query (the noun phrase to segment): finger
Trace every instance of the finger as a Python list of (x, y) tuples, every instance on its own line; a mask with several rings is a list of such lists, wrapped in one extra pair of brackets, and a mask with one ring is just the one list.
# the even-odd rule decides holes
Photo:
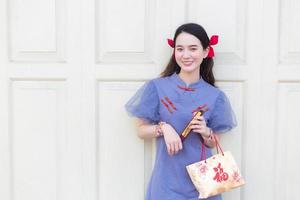
[(179, 142), (175, 144), (175, 154), (177, 154), (180, 149), (179, 148)]
[(183, 148), (182, 142), (180, 140), (179, 142), (179, 150), (182, 150)]
[(204, 128), (206, 128), (206, 124), (201, 123), (201, 124), (197, 126), (201, 129)]
[(178, 151), (182, 150), (183, 148), (182, 141), (180, 139), (177, 144), (178, 144)]
[(191, 124), (190, 129), (194, 129), (198, 126), (195, 125), (192, 125)]
[(175, 151), (175, 147), (173, 143), (171, 143), (170, 146), (170, 155), (174, 155)]
[(169, 144), (167, 144), (167, 150), (169, 155), (171, 155), (171, 145)]
[(196, 125), (199, 127), (201, 127), (205, 126), (205, 123), (202, 121), (198, 121), (200, 122)]
[(198, 120), (202, 118), (204, 116), (198, 116), (198, 115), (193, 118)]
[(208, 127), (207, 126), (205, 122), (203, 120), (199, 125), (199, 127), (204, 128)]
[(204, 116), (199, 116), (198, 119), (200, 121), (205, 121), (205, 120)]
[(199, 120), (201, 117), (202, 116), (196, 116), (195, 119)]
[(198, 124), (197, 125), (193, 125), (192, 124), (191, 129), (201, 129), (205, 127), (205, 125)]
[(199, 130), (204, 133), (208, 131), (207, 130), (206, 126), (201, 126), (200, 125)]
[(202, 121), (200, 121), (196, 119), (194, 120), (192, 120), (191, 123), (193, 125), (198, 124)]
[(197, 125), (206, 126), (206, 121), (204, 120), (197, 120), (197, 122), (192, 125), (196, 125), (195, 124)]
[(202, 135), (204, 134), (204, 136), (206, 136), (205, 133), (206, 133), (205, 129), (201, 128), (197, 129), (193, 129), (193, 132), (198, 133)]
[(202, 133), (200, 129), (193, 129), (193, 132), (201, 134)]

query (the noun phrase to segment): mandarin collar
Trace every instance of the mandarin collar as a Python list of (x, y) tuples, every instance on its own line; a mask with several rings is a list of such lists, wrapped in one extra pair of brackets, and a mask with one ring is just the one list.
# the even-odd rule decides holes
[(189, 88), (198, 88), (206, 85), (206, 83), (204, 79), (200, 76), (200, 79), (196, 82), (189, 84), (185, 83), (179, 76), (175, 71), (170, 77), (177, 85)]

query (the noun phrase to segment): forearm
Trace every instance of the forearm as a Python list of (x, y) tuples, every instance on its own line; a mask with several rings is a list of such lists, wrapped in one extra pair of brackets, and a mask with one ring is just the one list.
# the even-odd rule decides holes
[(137, 117), (135, 121), (137, 129), (137, 134), (139, 138), (144, 139), (150, 139), (155, 138), (161, 136), (162, 133), (160, 125), (156, 124), (150, 124), (145, 121), (145, 120), (138, 118)]
[(144, 124), (143, 125), (139, 125), (137, 128), (137, 133), (139, 138), (144, 139), (149, 139), (156, 138), (158, 136), (157, 131), (158, 125)]

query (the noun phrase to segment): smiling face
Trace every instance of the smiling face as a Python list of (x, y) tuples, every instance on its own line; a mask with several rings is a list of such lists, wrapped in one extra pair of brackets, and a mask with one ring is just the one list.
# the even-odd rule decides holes
[(202, 63), (203, 59), (207, 57), (209, 48), (203, 50), (203, 48), (199, 39), (193, 35), (185, 32), (182, 32), (177, 36), (175, 44), (176, 44), (175, 49), (175, 59), (177, 63), (180, 67), (181, 68), (181, 72), (186, 73), (188, 73), (199, 72), (200, 68), (200, 64)]

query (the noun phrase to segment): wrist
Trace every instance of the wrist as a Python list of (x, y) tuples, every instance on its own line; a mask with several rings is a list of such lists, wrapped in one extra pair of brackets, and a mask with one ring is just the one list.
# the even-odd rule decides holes
[(164, 135), (163, 129), (163, 125), (164, 127), (167, 123), (162, 121), (160, 122), (156, 125), (156, 136), (159, 137)]
[(212, 140), (213, 138), (213, 132), (211, 128), (207, 127), (207, 132), (206, 136), (203, 136), (204, 139), (208, 140)]
[(215, 146), (215, 142), (213, 133), (212, 129), (209, 128), (209, 135), (207, 137), (203, 137), (204, 143), (205, 145), (211, 148), (213, 148)]

